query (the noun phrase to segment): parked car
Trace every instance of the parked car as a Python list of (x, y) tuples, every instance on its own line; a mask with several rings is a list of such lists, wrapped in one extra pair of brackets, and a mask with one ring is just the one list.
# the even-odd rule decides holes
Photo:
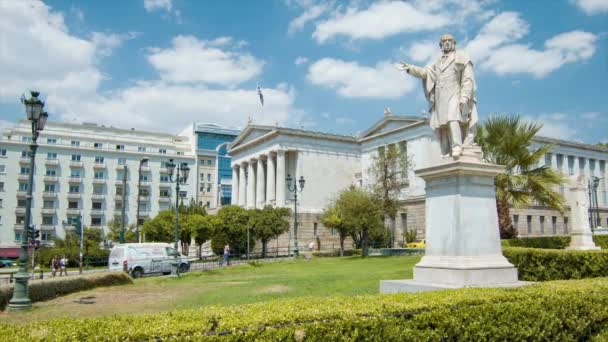
[[(128, 273), (134, 278), (138, 278), (146, 274), (170, 274), (175, 260), (175, 255), (177, 252), (172, 245), (165, 243), (127, 243), (117, 245), (112, 248), (110, 253), (108, 262), (109, 270), (114, 271), (123, 271)], [(190, 267), (189, 261), (184, 257), (180, 255), (178, 258), (179, 272), (183, 273), (188, 271)]]
[(406, 248), (425, 248), (426, 246), (424, 238), (423, 240), (422, 240), (415, 242), (408, 243), (406, 246), (408, 247)]
[(0, 268), (8, 268), (13, 266), (14, 264), (14, 262), (12, 260), (8, 259), (0, 259)]

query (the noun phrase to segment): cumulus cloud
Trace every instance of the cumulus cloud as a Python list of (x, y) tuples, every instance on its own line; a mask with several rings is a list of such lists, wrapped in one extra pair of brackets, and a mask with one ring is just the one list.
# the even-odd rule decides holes
[(303, 29), (304, 26), (309, 22), (316, 19), (325, 13), (330, 9), (329, 3), (320, 3), (309, 8), (305, 10), (302, 14), (291, 21), (288, 26), (288, 34), (293, 34)]
[(261, 73), (264, 63), (251, 55), (247, 53), (218, 48), (228, 44), (232, 41), (224, 37), (210, 41), (200, 40), (193, 36), (177, 36), (172, 41), (172, 47), (167, 49), (153, 48), (147, 59), (160, 74), (162, 79), (171, 82), (201, 82), (222, 85), (234, 85), (251, 79)]
[(139, 35), (139, 34), (135, 32), (131, 32), (123, 34), (113, 33), (93, 32), (91, 36), (91, 42), (95, 45), (98, 55), (103, 57), (111, 55), (113, 50), (119, 47), (124, 42), (128, 40), (133, 39)]
[(412, 90), (416, 84), (412, 78), (405, 77), (395, 70), (394, 66), (385, 60), (372, 67), (359, 65), (357, 62), (351, 62), (330, 58), (324, 58), (310, 65), (307, 76), (307, 80), (313, 84), (321, 86), (330, 89), (334, 89), (339, 96), (350, 98), (396, 98)]
[(342, 35), (354, 39), (371, 39), (378, 40), (399, 33), (435, 30), (446, 26), (450, 20), (446, 14), (434, 14), (421, 10), (409, 3), (396, 1), (392, 2), (382, 1), (384, 2), (373, 3), (369, 8), (361, 9), (352, 6), (343, 11), (337, 11), (330, 18), (317, 23), (313, 36), (318, 43), (324, 43), (334, 37)]
[(144, 6), (146, 10), (146, 11), (150, 12), (158, 10), (164, 10), (168, 12), (170, 12), (172, 8), (172, 0), (144, 0)]
[(308, 58), (306, 57), (300, 56), (295, 59), (294, 64), (298, 66), (304, 64), (308, 62)]
[(565, 113), (552, 113), (539, 115), (538, 117), (527, 116), (522, 118), (525, 120), (531, 122), (536, 122), (543, 125), (539, 133), (540, 136), (566, 140), (574, 138), (578, 136), (579, 132), (575, 125), (568, 121), (572, 116)]
[(427, 64), (429, 64), (441, 55), (441, 51), (438, 47), (438, 40), (433, 41), (431, 40), (425, 40), (423, 41), (415, 42), (406, 50), (402, 48), (400, 52), (407, 55), (412, 61)]
[(588, 15), (593, 15), (600, 14), (608, 12), (608, 0), (570, 0), (570, 2), (575, 4), (581, 10)]

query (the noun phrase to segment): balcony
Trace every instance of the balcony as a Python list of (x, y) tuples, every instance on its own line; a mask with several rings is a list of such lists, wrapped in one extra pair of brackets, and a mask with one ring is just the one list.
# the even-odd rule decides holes
[(69, 164), (70, 167), (78, 168), (82, 168), (84, 167), (84, 163), (81, 161), (77, 161), (72, 160)]
[(123, 199), (123, 195), (121, 194), (116, 194), (115, 196), (115, 200), (120, 201), (124, 200)]
[(15, 213), (18, 214), (24, 214), (26, 209), (24, 208), (26, 207), (16, 207), (15, 209)]
[(14, 226), (14, 230), (23, 230), (24, 228), (24, 224), (22, 223), (16, 223)]
[(106, 166), (105, 162), (97, 162), (93, 164), (93, 168), (96, 169), (105, 169), (106, 167)]
[(59, 165), (59, 160), (57, 159), (46, 159), (45, 161), (45, 165), (51, 166), (55, 166)]
[(56, 182), (58, 181), (58, 177), (56, 176), (49, 175), (45, 175), (44, 177), (44, 181), (47, 182)]
[(159, 185), (159, 187), (164, 188), (171, 188), (172, 183), (168, 182), (161, 182)]
[(105, 200), (106, 195), (105, 194), (93, 193), (92, 195), (91, 193), (91, 198), (94, 199), (101, 200)]
[(81, 209), (77, 208), (67, 208), (66, 211), (67, 214), (70, 215), (79, 215), (81, 211)]
[(146, 196), (142, 195), (143, 196), (139, 196), (139, 201), (142, 202), (146, 202), (150, 200), (150, 196)]
[(126, 165), (123, 165), (117, 164), (115, 168), (115, 169), (120, 171), (124, 170), (125, 166)]
[(151, 182), (150, 181), (146, 181), (142, 180), (138, 182), (141, 187), (149, 187), (151, 186)]
[(74, 192), (70, 192), (67, 194), (67, 198), (72, 199), (80, 199), (81, 197), (81, 193)]
[(27, 191), (23, 191), (19, 190), (16, 193), (17, 197), (26, 197), (27, 195)]
[(53, 224), (41, 224), (40, 227), (41, 230), (55, 230), (55, 225)]
[(144, 218), (149, 217), (150, 213), (147, 209), (145, 210), (140, 210), (139, 215), (140, 218)]
[(91, 209), (90, 214), (95, 216), (99, 216), (103, 215), (104, 211), (104, 209)]
[(57, 196), (57, 192), (52, 192), (48, 191), (50, 192), (45, 191), (45, 193), (44, 191), (42, 195), (44, 199), (45, 198), (56, 198)]
[(166, 173), (164, 174), (168, 173), (168, 171), (166, 167), (165, 166), (161, 166), (159, 170), (160, 173)]
[(56, 208), (42, 208), (41, 211), (42, 214), (55, 214), (56, 212)]
[(106, 183), (106, 179), (102, 178), (94, 178), (92, 181), (93, 184), (104, 184)]
[(142, 172), (149, 172), (151, 171), (151, 167), (148, 165), (146, 166), (142, 166), (141, 169)]
[(19, 174), (18, 176), (18, 180), (21, 181), (29, 181), (29, 175), (27, 174)]
[(19, 161), (19, 163), (24, 165), (29, 164), (30, 164), (31, 160), (30, 162), (30, 157), (21, 157)]
[(82, 183), (83, 178), (79, 176), (70, 176), (68, 180), (70, 184), (71, 183), (73, 184), (76, 183)]
[(161, 202), (166, 203), (171, 202), (171, 197), (167, 196), (163, 196), (159, 197), (158, 201)]

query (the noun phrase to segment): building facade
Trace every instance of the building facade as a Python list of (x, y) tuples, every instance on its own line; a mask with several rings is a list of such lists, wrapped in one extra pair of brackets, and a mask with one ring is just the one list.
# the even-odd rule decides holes
[[(320, 215), (324, 207), (344, 189), (350, 185), (370, 186), (372, 177), (370, 171), (373, 161), (379, 150), (393, 144), (407, 155), (410, 165), (400, 196), (402, 206), (394, 222), (387, 222), (387, 226), (392, 227), (396, 247), (404, 242), (406, 231), (416, 230), (418, 238), (424, 238), (425, 222), (425, 182), (415, 175), (413, 170), (430, 166), (442, 162), (439, 144), (435, 135), (424, 118), (386, 115), (358, 137), (337, 135), (311, 131), (269, 126), (248, 125), (234, 141), (230, 149), (232, 160), (232, 203), (248, 208), (260, 208), (266, 205), (293, 207), (292, 196), (287, 189), (285, 179), (288, 174), (294, 179), (305, 178), (306, 182), (304, 191), (298, 195), (298, 213), (301, 213), (298, 239), (301, 246), (311, 241), (318, 241), (317, 237), (321, 235), (329, 238), (322, 248), (335, 243), (335, 236), (321, 224)], [(551, 144), (555, 146), (552, 153), (545, 156), (545, 164), (567, 175), (583, 174), (589, 179), (599, 178), (597, 193), (598, 203), (598, 226), (608, 226), (608, 200), (606, 192), (608, 181), (606, 166), (608, 159), (608, 148), (560, 140), (538, 137), (535, 144)], [(525, 209), (512, 209), (513, 220), (521, 236), (541, 236), (567, 234), (569, 230), (568, 223), (569, 207), (562, 213), (549, 208), (533, 207)], [(278, 239), (283, 243), (291, 242), (291, 231)], [(568, 196), (568, 185), (555, 189)]]
[[(167, 209), (175, 202), (175, 184), (169, 182), (169, 176), (164, 164), (172, 158), (177, 163), (187, 163), (192, 170), (196, 170), (197, 158), (192, 146), (191, 137), (108, 127), (92, 124), (76, 124), (49, 122), (38, 139), (39, 146), (35, 159), (34, 181), (32, 207), (32, 224), (41, 231), (42, 241), (49, 241), (55, 236), (63, 238), (71, 228), (75, 218), (80, 215), (84, 226), (102, 229), (107, 234), (108, 223), (113, 220), (121, 221), (124, 206), (127, 226), (154, 216), (160, 211)], [(29, 147), (31, 140), (31, 130), (29, 121), (22, 121), (14, 127), (5, 131), (0, 139), (0, 247), (14, 247), (19, 244), (24, 230), (25, 198), (28, 185), (28, 174), (30, 170)], [(196, 197), (196, 175), (191, 175), (187, 183), (179, 188), (184, 202)]]

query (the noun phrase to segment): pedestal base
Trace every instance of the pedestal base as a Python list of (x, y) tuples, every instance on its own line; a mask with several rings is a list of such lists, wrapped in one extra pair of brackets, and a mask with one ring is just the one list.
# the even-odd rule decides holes
[(500, 283), (488, 285), (459, 286), (440, 283), (430, 283), (413, 280), (384, 280), (380, 282), (380, 293), (384, 294), (399, 293), (404, 293), (402, 292), (410, 293), (434, 291), (442, 290), (455, 289), (466, 287), (474, 287), (511, 288), (525, 286), (533, 284), (533, 282), (518, 281), (513, 283)]
[(586, 234), (584, 233), (580, 234), (574, 233), (571, 236), (571, 240), (570, 245), (565, 249), (570, 250), (601, 250), (601, 248), (596, 246), (593, 240), (593, 236), (590, 232)]

